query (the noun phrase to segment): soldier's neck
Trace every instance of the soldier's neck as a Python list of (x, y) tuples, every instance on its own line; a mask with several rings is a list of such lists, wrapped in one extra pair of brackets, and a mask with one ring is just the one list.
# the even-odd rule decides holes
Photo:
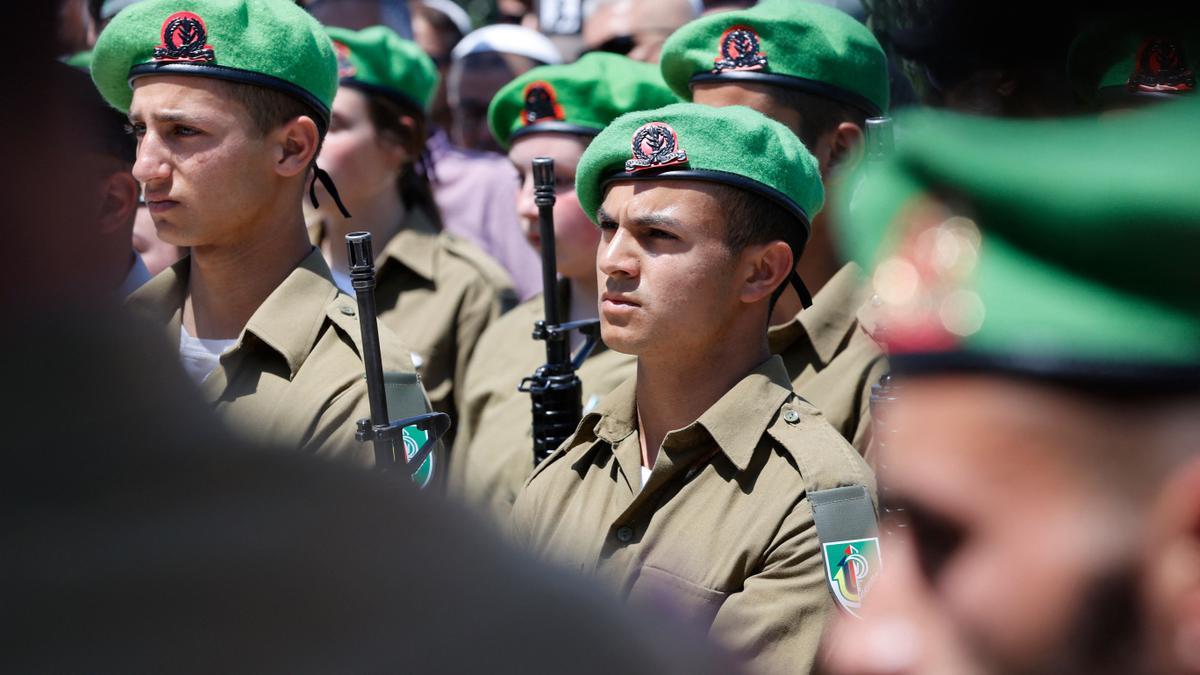
[(401, 228), (407, 211), (396, 189), (384, 189), (372, 199), (361, 200), (357, 202), (347, 201), (346, 206), (352, 217), (347, 220), (328, 197), (323, 203), (320, 212), (324, 228), (321, 244), (322, 253), (331, 268), (343, 273), (348, 273), (348, 255), (344, 236), (352, 232), (364, 231), (371, 233), (374, 252), (378, 255)]
[[(574, 321), (598, 318), (598, 295), (596, 279), (594, 275), (589, 275), (583, 279), (571, 279), (569, 284), (568, 313), (567, 321)], [(573, 353), (582, 346), (585, 340), (584, 334), (579, 331), (571, 331), (569, 342)]]
[(196, 246), (191, 250), (188, 289), (183, 310), (183, 325), (193, 337), (208, 339), (232, 339), (238, 336), (256, 310), (311, 251), (301, 214), (297, 207), (290, 226), (255, 228), (245, 240), (229, 245)]
[(643, 465), (652, 468), (664, 438), (670, 431), (680, 429), (692, 423), (726, 394), (742, 379), (771, 355), (761, 319), (752, 317), (752, 321), (740, 321), (707, 346), (665, 349), (653, 355), (639, 355), (637, 366), (636, 400)]

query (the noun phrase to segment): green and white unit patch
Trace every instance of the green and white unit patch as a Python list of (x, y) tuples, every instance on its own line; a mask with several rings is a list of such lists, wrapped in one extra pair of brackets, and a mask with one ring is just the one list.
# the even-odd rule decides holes
[(834, 596), (841, 607), (852, 615), (857, 616), (865, 595), (878, 576), (882, 568), (878, 536), (866, 539), (841, 541), (823, 544), (823, 552), (825, 560), (826, 576)]
[[(427, 432), (415, 426), (408, 426), (403, 429), (403, 437), (406, 460), (410, 461), (417, 456), (420, 450), (428, 441), (429, 437)], [(431, 452), (412, 475), (412, 480), (422, 489), (429, 485), (434, 474), (435, 455)]]

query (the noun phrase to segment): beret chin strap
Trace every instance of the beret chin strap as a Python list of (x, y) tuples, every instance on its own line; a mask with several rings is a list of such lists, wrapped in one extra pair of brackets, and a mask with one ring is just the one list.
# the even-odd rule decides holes
[(313, 207), (319, 208), (316, 192), (316, 184), (318, 179), (333, 199), (343, 217), (350, 219), (351, 215), (346, 208), (342, 201), (335, 185), (330, 175), (325, 171), (319, 167), (314, 167), (314, 176), (310, 186), (309, 196)]
[(812, 297), (806, 286), (800, 276), (793, 270), (789, 278), (790, 283), (796, 291), (801, 301), (803, 309), (806, 309), (812, 306)]

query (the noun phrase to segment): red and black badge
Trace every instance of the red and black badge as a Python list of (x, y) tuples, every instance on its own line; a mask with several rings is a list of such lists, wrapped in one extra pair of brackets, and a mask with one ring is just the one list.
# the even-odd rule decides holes
[(760, 52), (760, 38), (753, 28), (743, 25), (739, 25), (729, 28), (722, 36), (720, 42), (720, 56), (714, 59), (713, 74), (731, 70), (740, 70), (744, 71), (763, 70), (769, 65), (766, 54)]
[(357, 70), (351, 59), (351, 51), (349, 47), (342, 43), (335, 41), (333, 43), (337, 60), (339, 79), (351, 78), (356, 75)]
[(1186, 55), (1182, 46), (1172, 39), (1163, 37), (1151, 37), (1143, 41), (1139, 48), (1135, 59), (1134, 70), (1127, 83), (1127, 89), (1132, 92), (1169, 93), (1192, 92), (1196, 87), (1196, 80), (1194, 72), (1188, 65)]
[(688, 159), (685, 151), (679, 147), (677, 133), (670, 125), (660, 122), (650, 122), (639, 128), (634, 134), (632, 140), (632, 148), (633, 158), (625, 162), (625, 170), (630, 173), (686, 163)]
[(542, 81), (535, 81), (526, 86), (524, 93), (524, 108), (520, 117), (522, 127), (546, 121), (565, 121), (565, 115), (562, 106), (558, 103), (556, 91), (549, 83)]
[(207, 34), (204, 22), (198, 15), (190, 12), (177, 12), (166, 19), (161, 28), (162, 43), (155, 48), (153, 54), (154, 61), (210, 62), (215, 60), (215, 55), (211, 45), (206, 44)]

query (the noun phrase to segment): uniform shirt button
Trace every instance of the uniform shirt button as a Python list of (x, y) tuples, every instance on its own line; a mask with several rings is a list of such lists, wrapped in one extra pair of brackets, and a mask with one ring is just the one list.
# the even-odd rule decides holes
[(623, 526), (616, 531), (616, 536), (619, 541), (623, 543), (628, 543), (634, 538), (634, 531), (631, 527)]
[(797, 423), (800, 419), (800, 416), (798, 412), (791, 409), (789, 409), (784, 412), (783, 417), (786, 422), (793, 424)]
[(355, 316), (355, 310), (351, 307), (347, 305), (342, 305), (340, 308), (341, 313), (347, 316)]

